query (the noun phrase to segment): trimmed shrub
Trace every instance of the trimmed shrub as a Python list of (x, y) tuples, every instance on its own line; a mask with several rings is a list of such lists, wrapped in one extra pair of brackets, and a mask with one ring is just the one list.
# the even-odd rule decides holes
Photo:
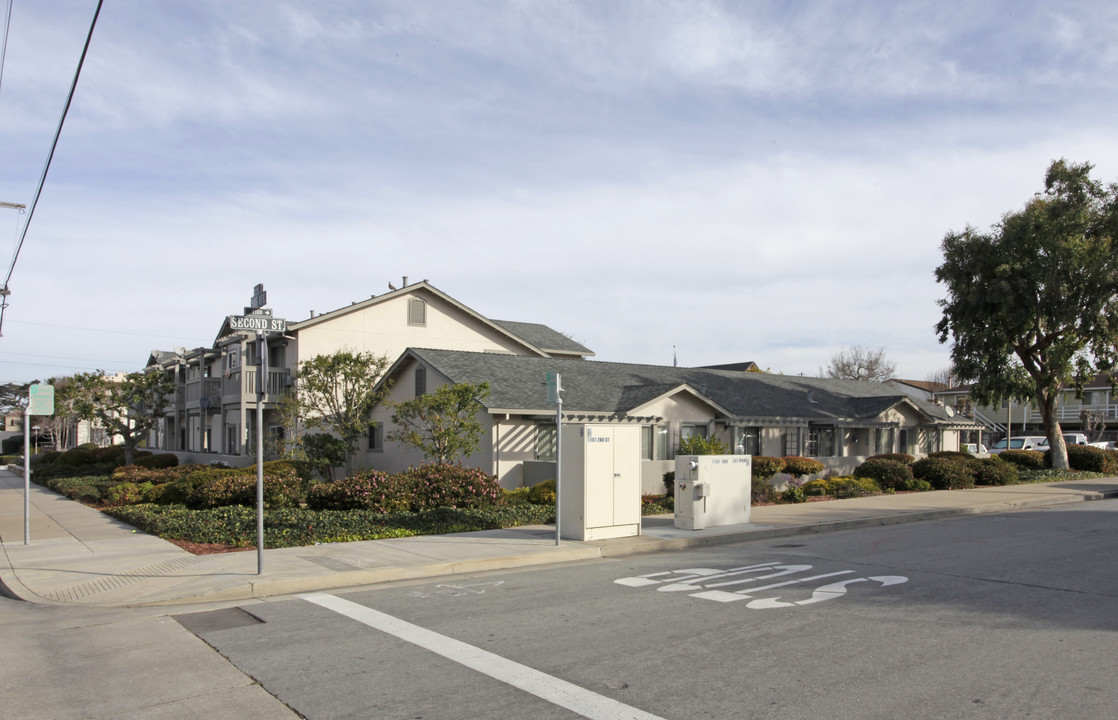
[(56, 464), (61, 467), (66, 468), (72, 468), (90, 465), (94, 464), (98, 462), (93, 451), (79, 447), (63, 452), (57, 459)]
[(882, 454), (874, 455), (867, 458), (866, 460), (883, 459), (891, 460), (905, 464), (911, 464), (915, 461), (915, 457), (911, 455), (902, 453), (884, 453)]
[(914, 478), (912, 469), (909, 465), (897, 460), (893, 460), (879, 456), (869, 458), (853, 470), (854, 477), (873, 479), (883, 490), (901, 490)]
[(556, 484), (555, 480), (546, 480), (531, 487), (528, 494), (529, 502), (535, 505), (548, 506), (554, 506), (556, 501)]
[(784, 465), (783, 472), (798, 478), (818, 473), (823, 471), (825, 467), (823, 463), (817, 460), (810, 458), (798, 456), (789, 456), (784, 458)]
[[(1110, 475), (1118, 474), (1118, 452), (1089, 446), (1067, 445), (1069, 467), (1074, 470), (1102, 473)], [(1044, 463), (1045, 467), (1051, 467), (1051, 450), (1044, 452)]]
[(846, 498), (880, 494), (882, 489), (876, 481), (869, 477), (839, 476), (821, 478), (807, 482), (802, 487), (803, 494), (807, 496), (831, 496), (837, 498)]
[(720, 455), (728, 453), (729, 447), (717, 437), (706, 438), (698, 435), (693, 435), (680, 441), (676, 455)]
[(675, 487), (675, 471), (671, 470), (663, 474), (663, 481), (665, 489), (665, 493), (672, 496), (674, 499)]
[(927, 481), (934, 489), (957, 489), (974, 488), (976, 480), (975, 471), (969, 463), (959, 461), (955, 459), (926, 457), (913, 463), (912, 470), (914, 478)]
[(926, 480), (914, 478), (906, 483), (903, 488), (896, 488), (899, 490), (914, 492), (925, 492), (933, 490), (932, 485)]
[(169, 453), (163, 453), (142, 457), (138, 457), (134, 463), (138, 466), (151, 469), (160, 469), (164, 468), (175, 467), (179, 465), (179, 461), (176, 455)]
[(1000, 459), (1000, 456), (996, 455), (989, 458), (975, 459), (971, 461), (976, 474), (976, 484), (985, 486), (996, 485), (1011, 485), (1019, 483), (1019, 471), (1018, 466)]
[(21, 453), (23, 445), (23, 434), (18, 434), (0, 440), (0, 453), (7, 455), (13, 455)]
[(766, 480), (779, 472), (783, 471), (785, 467), (785, 458), (762, 456), (752, 456), (751, 464), (752, 476), (754, 480)]
[(154, 487), (150, 482), (137, 483), (122, 482), (110, 487), (104, 495), (104, 501), (110, 505), (133, 505), (148, 501), (145, 496)]
[(100, 447), (91, 451), (97, 462), (112, 462), (118, 465), (123, 465), (125, 452), (123, 445), (115, 445), (102, 448)]
[(974, 459), (975, 456), (970, 453), (962, 451), (938, 451), (927, 454), (927, 457), (953, 459), (969, 460)]
[(312, 486), (307, 494), (308, 507), (320, 510), (365, 510), (381, 514), (401, 512), (407, 511), (410, 505), (410, 493), (407, 487), (407, 479), (397, 475), (390, 475), (376, 470), (366, 470), (339, 481), (323, 483)]
[(528, 495), (530, 491), (530, 487), (521, 487), (510, 490), (504, 490), (504, 503), (512, 505), (517, 504), (528, 504), (529, 502)]
[(1043, 469), (1045, 466), (1045, 457), (1044, 453), (1038, 451), (1023, 449), (1010, 449), (996, 455), (998, 458), (1004, 461), (1012, 463), (1023, 469)]

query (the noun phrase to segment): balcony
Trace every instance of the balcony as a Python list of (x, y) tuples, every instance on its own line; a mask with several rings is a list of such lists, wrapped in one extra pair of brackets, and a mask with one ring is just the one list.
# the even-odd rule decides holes
[[(1082, 411), (1098, 413), (1108, 421), (1118, 419), (1118, 403), (1090, 404), (1076, 404), (1061, 404), (1057, 406), (1056, 414), (1058, 422), (1080, 422)], [(1026, 420), (1030, 423), (1041, 423), (1042, 419), (1040, 411), (1031, 407)]]
[[(227, 396), (232, 396), (238, 401), (243, 397), (254, 399), (257, 391), (256, 384), (257, 370), (251, 366), (232, 373), (224, 382), (223, 392)], [(288, 383), (290, 375), (286, 369), (280, 370), (269, 370), (267, 375), (266, 396), (281, 396), (288, 392)]]

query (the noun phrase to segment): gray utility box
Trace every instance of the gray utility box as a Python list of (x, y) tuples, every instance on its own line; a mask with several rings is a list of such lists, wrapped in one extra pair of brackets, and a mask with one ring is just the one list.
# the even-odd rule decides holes
[(560, 484), (560, 537), (577, 540), (591, 540), (639, 535), (641, 527), (640, 427), (624, 425), (564, 425), (562, 439), (562, 463)]
[(724, 525), (740, 524), (749, 522), (751, 506), (751, 455), (693, 455), (675, 457), (675, 527), (684, 529), (697, 530)]

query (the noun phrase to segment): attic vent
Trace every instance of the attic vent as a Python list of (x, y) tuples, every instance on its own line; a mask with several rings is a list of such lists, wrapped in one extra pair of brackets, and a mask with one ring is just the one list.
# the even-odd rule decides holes
[(424, 300), (417, 298), (410, 298), (408, 305), (408, 324), (412, 326), (426, 326), (426, 304)]

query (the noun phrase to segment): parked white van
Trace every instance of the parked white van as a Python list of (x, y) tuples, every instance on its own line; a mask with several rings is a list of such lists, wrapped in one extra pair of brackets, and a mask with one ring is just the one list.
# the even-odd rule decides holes
[(1008, 449), (1023, 449), (1043, 451), (1047, 448), (1047, 442), (1045, 437), (1041, 436), (1015, 436), (1008, 439), (1003, 438), (995, 443), (989, 450), (990, 454), (998, 454)]

